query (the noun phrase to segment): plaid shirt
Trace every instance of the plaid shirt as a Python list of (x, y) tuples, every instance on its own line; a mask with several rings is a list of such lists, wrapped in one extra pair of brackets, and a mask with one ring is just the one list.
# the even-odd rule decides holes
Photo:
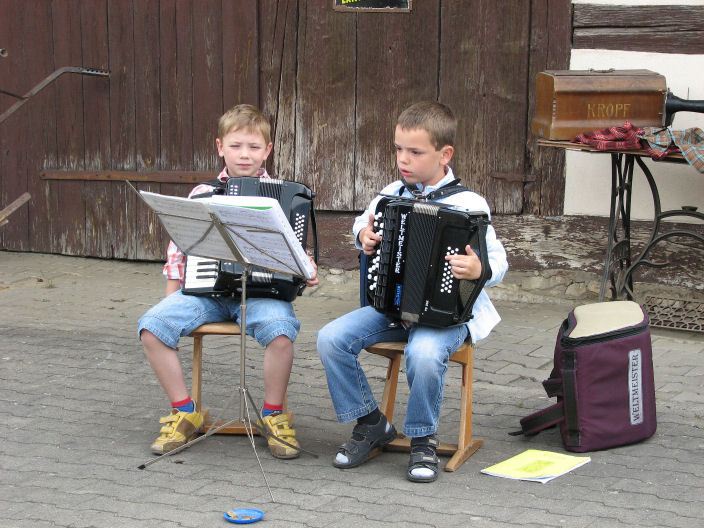
[[(167, 250), (167, 257), (163, 269), (163, 275), (168, 279), (174, 279), (183, 282), (184, 278), (186, 257), (178, 248), (173, 241), (170, 241)], [(202, 183), (192, 189), (188, 195), (188, 198), (199, 194), (210, 193), (214, 190), (214, 186)], [(217, 177), (220, 182), (225, 183), (230, 178), (225, 167)], [(257, 173), (257, 177), (264, 178), (269, 178), (268, 174), (264, 168), (260, 168)]]

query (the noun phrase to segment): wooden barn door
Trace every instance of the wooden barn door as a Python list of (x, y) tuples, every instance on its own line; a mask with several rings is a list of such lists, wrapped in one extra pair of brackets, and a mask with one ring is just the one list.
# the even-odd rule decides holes
[(333, 11), (331, 0), (310, 0), (303, 2), (260, 2), (261, 54), (261, 104), (274, 121), (276, 134), (272, 170), (283, 177), (297, 179), (316, 189), (318, 208), (333, 211), (354, 211), (363, 209), (379, 188), (397, 178), (392, 143), (396, 116), (409, 104), (424, 99), (437, 99), (451, 106), (460, 120), (453, 168), (464, 183), (485, 196), (496, 214), (540, 212), (539, 197), (525, 191), (543, 176), (532, 172), (526, 154), (531, 76), (545, 67), (545, 35), (549, 16), (566, 21), (564, 35), (569, 35), (569, 1), (549, 2), (484, 1), (476, 0), (458, 2), (425, 0), (414, 2), (411, 13), (347, 12)]
[[(0, 125), (0, 205), (6, 205), (27, 191), (33, 196), (0, 231), (2, 249), (161, 261), (168, 238), (156, 219), (124, 182), (133, 180), (138, 188), (184, 196), (194, 183), (211, 178), (222, 166), (214, 146), (217, 118), (235, 103), (251, 103), (260, 106), (273, 125), (274, 151), (268, 167), (275, 176), (305, 182), (317, 192), (316, 207), (332, 215), (349, 216), (363, 209), (382, 186), (398, 178), (392, 143), (395, 118), (408, 104), (425, 99), (438, 100), (452, 107), (460, 122), (452, 167), (465, 184), (485, 196), (495, 214), (561, 214), (563, 188), (561, 162), (557, 154), (539, 151), (529, 133), (534, 77), (540, 70), (566, 68), (571, 31), (571, 0), (413, 0), (411, 12), (334, 11), (333, 0), (161, 0), (157, 1), (125, 0), (0, 0), (0, 45), (10, 53), (0, 59), (0, 109), (5, 110), (15, 101), (10, 94), (22, 94), (64, 65), (109, 70), (109, 78), (63, 75)], [(335, 230), (334, 218), (324, 226)]]

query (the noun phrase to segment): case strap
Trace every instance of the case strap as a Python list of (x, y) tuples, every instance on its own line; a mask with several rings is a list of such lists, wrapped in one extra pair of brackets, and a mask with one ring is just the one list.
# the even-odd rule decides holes
[(581, 446), (577, 401), (576, 378), (577, 362), (576, 351), (567, 349), (563, 351), (564, 366), (562, 370), (563, 378), (563, 400), (565, 416), (566, 430), (566, 436), (564, 439), (566, 446)]
[(520, 420), (521, 430), (510, 432), (507, 434), (514, 436), (523, 434), (527, 436), (531, 436), (536, 434), (543, 430), (556, 425), (564, 420), (564, 409), (562, 403), (558, 402), (544, 409), (531, 414), (525, 417)]
[(552, 377), (543, 381), (542, 384), (547, 394), (550, 398), (563, 395), (563, 391), (562, 378)]

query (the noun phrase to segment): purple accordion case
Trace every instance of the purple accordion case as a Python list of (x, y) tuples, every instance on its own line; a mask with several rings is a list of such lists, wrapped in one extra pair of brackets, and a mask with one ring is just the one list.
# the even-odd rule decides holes
[(650, 328), (647, 314), (641, 305), (631, 301), (614, 301), (580, 306), (571, 311), (561, 326), (556, 340), (553, 369), (550, 376), (543, 384), (548, 396), (557, 398), (558, 403), (521, 419), (522, 430), (514, 434), (532, 435), (552, 425), (558, 425), (566, 450), (578, 452), (593, 451), (637, 442), (653, 435), (656, 430), (656, 411)]

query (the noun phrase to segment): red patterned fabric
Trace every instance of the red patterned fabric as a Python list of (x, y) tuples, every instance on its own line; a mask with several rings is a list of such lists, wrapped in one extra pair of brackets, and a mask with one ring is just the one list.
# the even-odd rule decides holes
[(587, 132), (580, 134), (570, 141), (574, 143), (581, 143), (589, 145), (599, 150), (639, 150), (643, 149), (639, 136), (642, 132), (642, 129), (636, 127), (629, 122), (625, 122), (622, 126), (615, 126), (591, 132)]

